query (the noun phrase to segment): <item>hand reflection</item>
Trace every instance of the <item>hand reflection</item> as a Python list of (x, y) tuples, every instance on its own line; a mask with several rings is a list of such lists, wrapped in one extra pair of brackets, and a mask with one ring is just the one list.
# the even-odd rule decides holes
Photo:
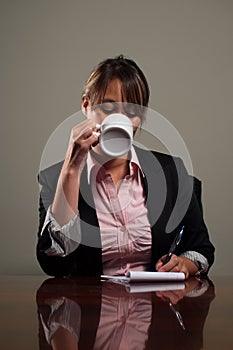
[(154, 311), (151, 327), (154, 331), (154, 333), (150, 332), (149, 344), (148, 348), (152, 348), (153, 344), (157, 344), (157, 348), (168, 349), (176, 349), (183, 350), (192, 349), (199, 350), (203, 348), (203, 330), (206, 318), (208, 314), (211, 301), (212, 301), (215, 296), (213, 283), (207, 279), (198, 279), (194, 277), (185, 281), (185, 286), (182, 290), (158, 291), (155, 292), (153, 302), (156, 313)]
[(209, 284), (208, 280), (203, 280), (193, 277), (185, 281), (185, 286), (184, 288), (180, 290), (160, 291), (156, 292), (157, 297), (161, 298), (163, 301), (168, 302), (169, 307), (171, 311), (175, 316), (179, 324), (184, 331), (185, 331), (185, 325), (181, 313), (176, 309), (175, 305), (186, 296), (190, 296), (194, 297), (195, 296), (199, 296), (205, 292), (208, 288)]
[(205, 280), (208, 283), (207, 279), (202, 281), (194, 277), (192, 277), (185, 281), (185, 286), (183, 289), (179, 290), (160, 291), (156, 292), (157, 297), (158, 297), (165, 301), (169, 300), (171, 303), (175, 305), (189, 293), (192, 291), (196, 290), (200, 290)]

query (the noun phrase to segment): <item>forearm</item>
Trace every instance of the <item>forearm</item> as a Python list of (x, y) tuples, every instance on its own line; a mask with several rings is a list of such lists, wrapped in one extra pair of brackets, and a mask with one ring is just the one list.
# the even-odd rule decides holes
[(77, 169), (76, 171), (72, 170), (62, 170), (58, 182), (52, 207), (52, 213), (55, 219), (59, 223), (60, 227), (65, 225), (72, 220), (76, 213), (77, 212), (79, 196), (80, 175), (80, 171)]

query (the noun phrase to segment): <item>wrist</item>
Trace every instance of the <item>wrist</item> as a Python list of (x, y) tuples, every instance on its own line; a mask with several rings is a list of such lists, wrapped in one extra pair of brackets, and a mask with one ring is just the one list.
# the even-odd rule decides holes
[(209, 266), (208, 261), (205, 256), (202, 255), (202, 254), (195, 251), (187, 251), (183, 253), (180, 255), (187, 258), (190, 260), (196, 265), (197, 269), (196, 275), (202, 274), (207, 272)]
[(73, 165), (66, 165), (64, 164), (61, 171), (60, 176), (59, 182), (63, 185), (61, 186), (66, 186), (67, 184), (71, 184), (73, 183), (75, 185), (80, 182), (79, 181), (82, 173), (81, 168)]
[(80, 167), (79, 167), (72, 165), (68, 165), (64, 164), (62, 170), (61, 169), (61, 174), (62, 182), (63, 182), (70, 179), (71, 180), (78, 180), (80, 178), (81, 172)]
[(188, 270), (189, 276), (193, 276), (197, 274), (195, 273), (198, 273), (198, 267), (196, 263), (191, 259), (186, 257), (181, 257), (186, 261), (186, 265)]

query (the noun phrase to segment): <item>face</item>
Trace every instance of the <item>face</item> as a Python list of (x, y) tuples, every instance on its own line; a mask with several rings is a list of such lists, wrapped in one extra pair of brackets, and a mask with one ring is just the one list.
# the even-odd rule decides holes
[(141, 123), (141, 120), (137, 106), (137, 105), (131, 103), (127, 103), (127, 102), (122, 94), (121, 87), (121, 82), (117, 79), (113, 79), (109, 84), (106, 90), (103, 100), (101, 104), (94, 106), (90, 106), (89, 100), (84, 99), (82, 103), (82, 107), (83, 111), (87, 118), (91, 118), (95, 120), (96, 123), (101, 124), (104, 119), (109, 115), (115, 113), (120, 113), (128, 117), (132, 123), (133, 127), (134, 135)]

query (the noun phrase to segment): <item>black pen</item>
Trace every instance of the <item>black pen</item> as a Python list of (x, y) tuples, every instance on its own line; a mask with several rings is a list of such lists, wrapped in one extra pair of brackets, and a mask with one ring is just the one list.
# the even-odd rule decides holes
[(176, 248), (180, 242), (183, 234), (184, 228), (184, 226), (182, 226), (181, 231), (178, 233), (173, 242), (168, 253), (164, 259), (162, 260), (163, 264), (164, 265), (170, 261), (172, 255), (175, 251)]
[(185, 330), (185, 328), (183, 320), (181, 315), (177, 309), (176, 311), (176, 309), (172, 303), (173, 302), (169, 302), (169, 306), (173, 313), (175, 314), (176, 318), (178, 321), (183, 330)]

